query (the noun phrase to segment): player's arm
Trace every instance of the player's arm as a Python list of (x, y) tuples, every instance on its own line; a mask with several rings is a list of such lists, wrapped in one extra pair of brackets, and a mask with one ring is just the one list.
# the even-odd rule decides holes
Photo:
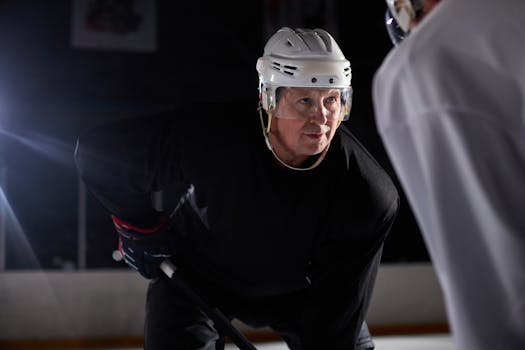
[(119, 246), (126, 262), (148, 279), (154, 276), (159, 262), (171, 253), (170, 247), (173, 236), (170, 232), (169, 218), (167, 213), (157, 211), (152, 200), (152, 193), (175, 181), (180, 181), (178, 167), (179, 161), (177, 139), (173, 116), (168, 114), (126, 119), (99, 126), (79, 136), (75, 153), (75, 159), (79, 174), (89, 190), (111, 214), (114, 225), (119, 236)]

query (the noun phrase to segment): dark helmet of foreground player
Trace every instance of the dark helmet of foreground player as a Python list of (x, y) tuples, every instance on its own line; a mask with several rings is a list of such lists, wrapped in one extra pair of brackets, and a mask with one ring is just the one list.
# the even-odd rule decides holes
[(387, 8), (385, 16), (385, 24), (390, 38), (395, 45), (399, 44), (411, 31), (415, 26), (430, 10), (430, 9), (441, 0), (386, 0)]

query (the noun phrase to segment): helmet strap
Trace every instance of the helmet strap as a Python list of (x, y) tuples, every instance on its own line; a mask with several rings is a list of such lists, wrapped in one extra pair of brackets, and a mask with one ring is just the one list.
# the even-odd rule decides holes
[(267, 113), (268, 119), (268, 123), (266, 126), (264, 123), (263, 111), (264, 109), (262, 106), (261, 101), (259, 101), (257, 110), (259, 114), (262, 129), (263, 135), (265, 139), (266, 144), (269, 150), (273, 152), (273, 149), (268, 137), (271, 125), (272, 114), (271, 112)]

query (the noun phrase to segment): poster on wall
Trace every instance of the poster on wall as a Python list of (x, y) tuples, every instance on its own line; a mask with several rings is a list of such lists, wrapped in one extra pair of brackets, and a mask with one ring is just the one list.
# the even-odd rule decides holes
[(156, 2), (149, 0), (72, 0), (72, 44), (73, 48), (88, 49), (142, 51), (151, 52), (156, 51)]

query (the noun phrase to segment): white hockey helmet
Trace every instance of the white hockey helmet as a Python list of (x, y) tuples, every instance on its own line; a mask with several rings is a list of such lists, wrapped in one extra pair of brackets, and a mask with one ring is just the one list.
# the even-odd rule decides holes
[(351, 82), (351, 68), (350, 63), (345, 57), (333, 37), (326, 31), (322, 29), (294, 29), (287, 27), (282, 27), (270, 38), (265, 46), (263, 56), (258, 59), (256, 66), (259, 77), (259, 89), (262, 106), (267, 113), (271, 111), (276, 107), (277, 102), (276, 91), (280, 87), (331, 88), (341, 88), (341, 103), (346, 107), (342, 116), (343, 121), (347, 119), (351, 108), (352, 93)]

